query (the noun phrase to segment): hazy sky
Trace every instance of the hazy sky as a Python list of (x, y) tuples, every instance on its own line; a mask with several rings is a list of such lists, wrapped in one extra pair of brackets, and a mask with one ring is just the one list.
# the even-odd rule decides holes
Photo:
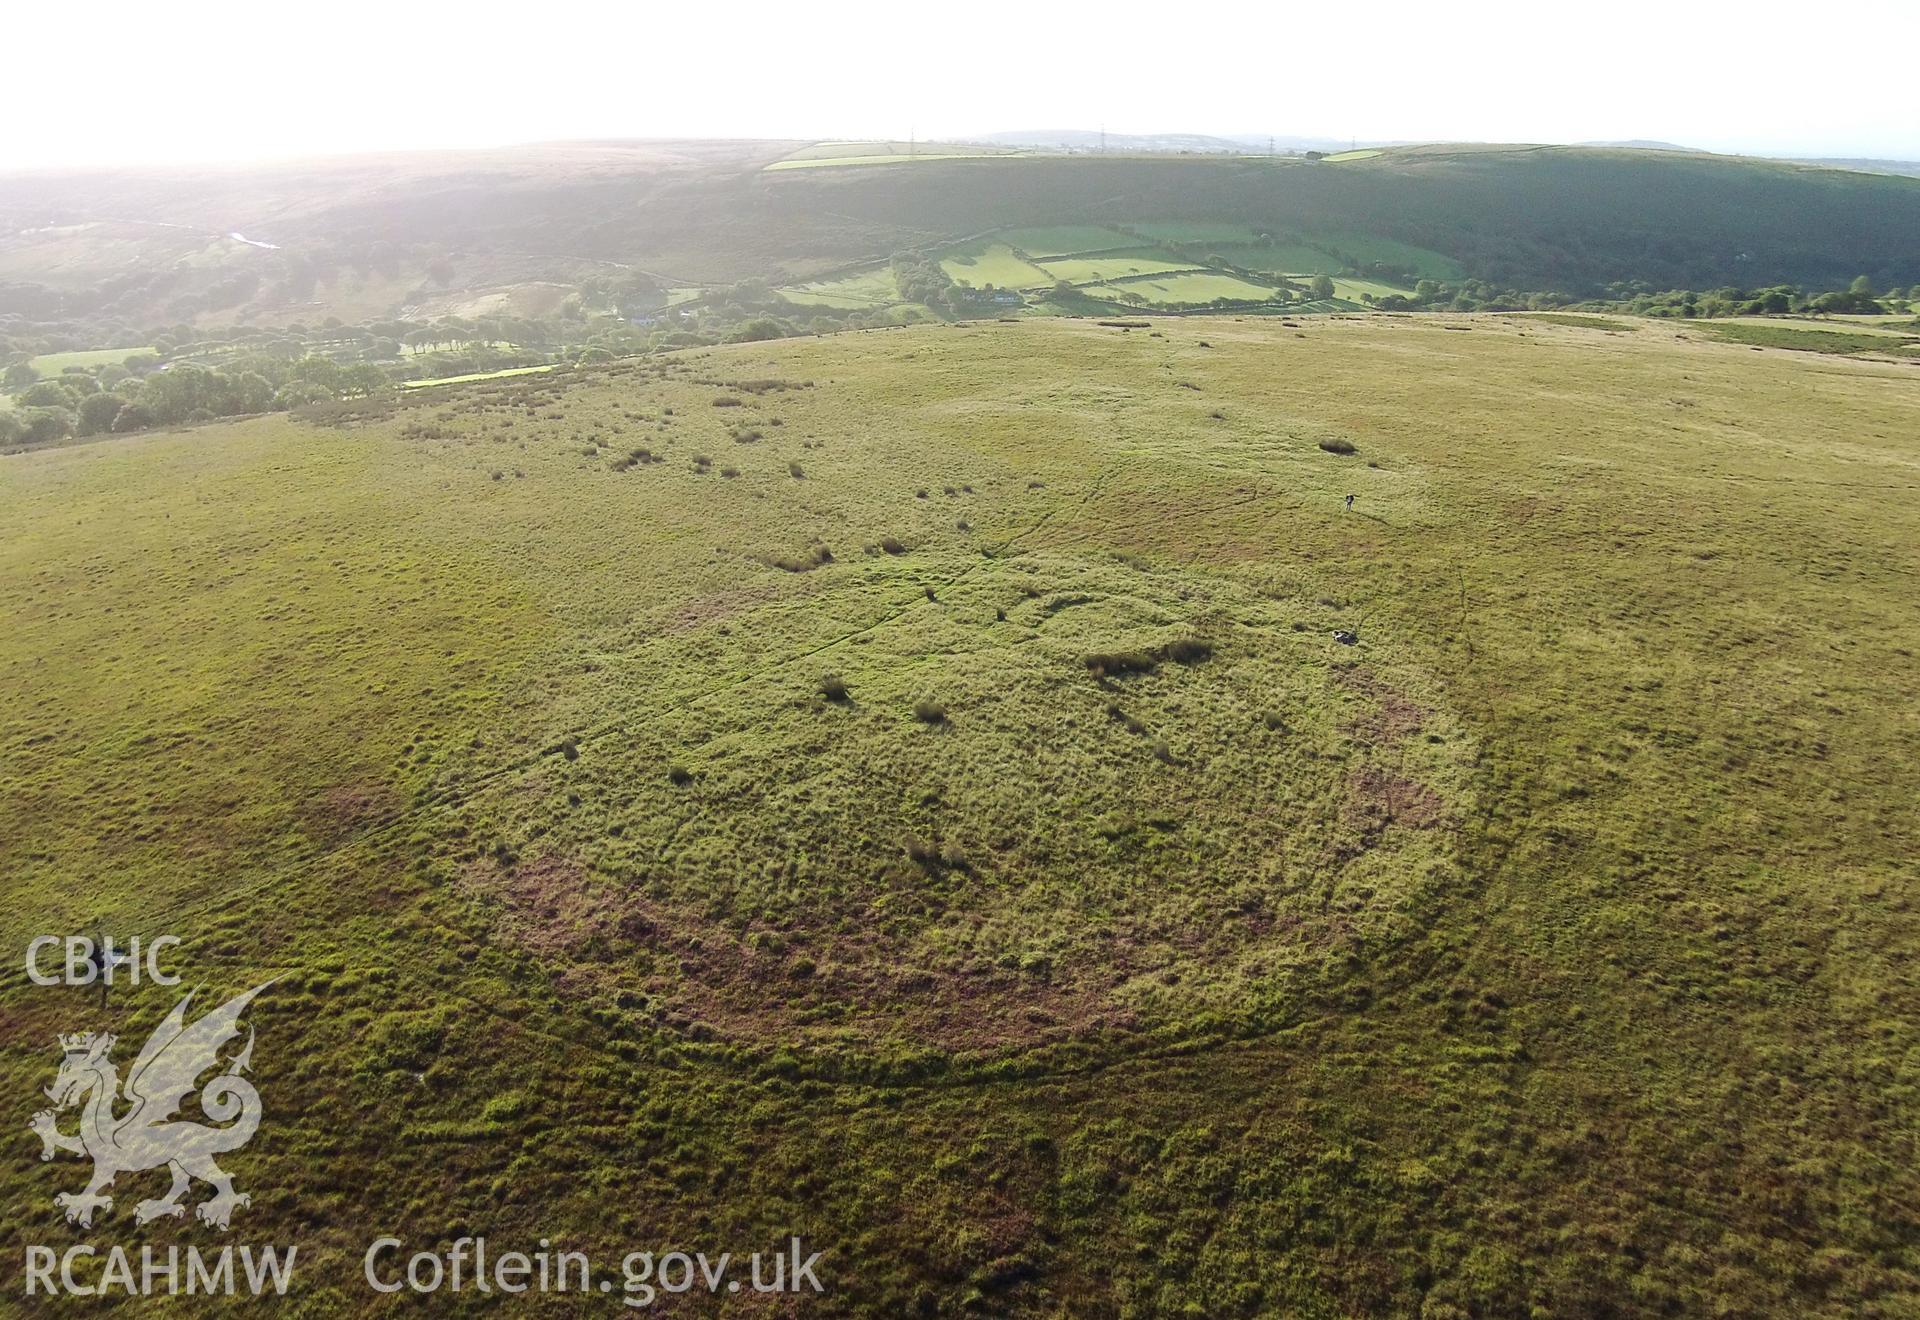
[(1454, 0), (1134, 6), (1127, 3), (808, 4), (648, 3), (525, 5), (368, 3), (167, 5), (92, 0), (82, 23), (59, 5), (14, 5), (5, 22), (7, 129), (0, 133), (0, 168), (258, 159), (340, 151), (503, 144), (566, 137), (952, 137), (1025, 127), (1439, 140), (1567, 141), (1651, 138), (1722, 151), (1920, 158), (1920, 0), (1852, 0), (1825, 12), (1755, 0), (1613, 0), (1603, 4)]

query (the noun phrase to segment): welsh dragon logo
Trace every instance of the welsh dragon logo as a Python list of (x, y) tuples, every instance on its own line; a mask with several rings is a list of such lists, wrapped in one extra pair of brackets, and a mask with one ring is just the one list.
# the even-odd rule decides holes
[[(185, 1020), (192, 993), (182, 999), (141, 1048), (123, 1085), (110, 1054), (117, 1038), (110, 1034), (78, 1033), (57, 1038), (63, 1057), (54, 1085), (44, 1090), (54, 1107), (35, 1114), (29, 1129), (41, 1138), (43, 1162), (62, 1149), (94, 1160), (94, 1173), (83, 1192), (58, 1194), (53, 1200), (69, 1222), (90, 1228), (95, 1211), (109, 1212), (114, 1199), (104, 1193), (118, 1175), (168, 1167), (173, 1183), (164, 1197), (140, 1201), (134, 1212), (137, 1223), (186, 1213), (181, 1200), (195, 1178), (211, 1185), (217, 1194), (195, 1208), (197, 1219), (225, 1231), (234, 1210), (249, 1204), (249, 1196), (234, 1191), (231, 1177), (215, 1163), (215, 1156), (242, 1148), (256, 1132), (262, 1110), (257, 1090), (240, 1075), (249, 1069), (253, 1043), (250, 1027), (245, 1047), (199, 1090), (200, 1110), (218, 1126), (177, 1119), (177, 1113), (204, 1073), (222, 1065), (221, 1050), (240, 1033), (240, 1015), (270, 981), (238, 996), (189, 1025)], [(55, 1126), (62, 1111), (81, 1109), (78, 1133), (68, 1136)], [(129, 1108), (116, 1118), (115, 1107), (123, 1101)]]

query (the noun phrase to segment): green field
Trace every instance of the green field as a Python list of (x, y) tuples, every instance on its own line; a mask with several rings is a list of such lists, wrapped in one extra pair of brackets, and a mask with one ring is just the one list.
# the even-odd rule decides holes
[(1323, 273), (1336, 276), (1344, 267), (1344, 263), (1333, 255), (1302, 243), (1281, 244), (1223, 248), (1220, 253), (1236, 266), (1244, 269), (1298, 276)]
[(1756, 347), (1776, 348), (1835, 355), (1898, 352), (1903, 345), (1920, 343), (1920, 338), (1890, 335), (1872, 330), (1849, 330), (1845, 331), (1806, 329), (1749, 321), (1704, 322), (1707, 332), (1720, 341)]
[(1084, 225), (1062, 225), (1001, 231), (997, 237), (1032, 258), (1039, 259), (1137, 247), (1137, 241), (1116, 230)]
[[(252, 1197), (235, 1235), (299, 1245), (302, 1314), (385, 1314), (359, 1277), (369, 1235), (558, 1242), (603, 1258), (665, 1243), (746, 1250), (796, 1231), (823, 1252), (821, 1314), (870, 1316), (1899, 1315), (1919, 1293), (1914, 857), (1920, 853), (1920, 510), (1913, 441), (1920, 372), (1809, 354), (1742, 354), (1692, 336), (1533, 334), (1525, 318), (1210, 319), (1130, 333), (1072, 319), (921, 328), (709, 349), (578, 373), (469, 381), (320, 426), (283, 415), (0, 459), (0, 679), (0, 860), (6, 928), (181, 934), (180, 966), (211, 997), (278, 976), (251, 1016), (267, 1127), (229, 1166)], [(16, 975), (0, 988), (0, 1077), (23, 1130), (92, 991), (41, 991)], [(0, 1252), (73, 1235), (51, 1203), (83, 1166), (40, 1162), (25, 1131), (0, 1172)], [(177, 996), (151, 985), (116, 988), (105, 1017), (131, 1050)], [(116, 1185), (115, 1233), (151, 1178)]]
[(508, 368), (484, 373), (474, 373), (447, 377), (414, 379), (402, 382), (403, 388), (409, 389), (460, 384), (544, 373), (554, 370), (552, 364)]
[(1257, 233), (1252, 227), (1240, 224), (1214, 223), (1133, 223), (1126, 227), (1159, 242), (1190, 246), (1213, 245), (1253, 245), (1259, 242)]
[(1334, 277), (1333, 282), (1336, 297), (1355, 302), (1363, 301), (1363, 295), (1371, 295), (1377, 298), (1406, 293), (1406, 288), (1377, 281), (1344, 277)]
[(1045, 287), (1057, 278), (1048, 271), (1023, 259), (1004, 243), (975, 243), (959, 249), (951, 249), (942, 257), (941, 266), (956, 283), (978, 288), (988, 285), (1009, 289)]
[(1151, 303), (1203, 303), (1219, 298), (1255, 301), (1272, 299), (1276, 291), (1271, 286), (1259, 285), (1235, 276), (1217, 273), (1172, 274), (1161, 278), (1134, 279), (1112, 284), (1088, 286), (1081, 291), (1093, 297), (1117, 299), (1126, 293), (1138, 294)]
[(1615, 318), (1573, 313), (1528, 313), (1524, 319), (1530, 322), (1541, 322), (1570, 327), (1619, 332), (1630, 331), (1634, 328), (1631, 323)]
[(847, 276), (780, 288), (776, 291), (790, 301), (802, 304), (813, 304), (844, 309), (878, 308), (888, 306), (899, 301), (898, 285), (891, 270), (885, 266)]
[(1456, 280), (1462, 277), (1463, 270), (1457, 261), (1442, 254), (1376, 235), (1348, 231), (1310, 234), (1304, 237), (1309, 243), (1352, 258), (1361, 266), (1378, 262), (1413, 271), (1417, 277), (1441, 280)]
[(41, 378), (56, 377), (70, 367), (78, 367), (92, 370), (111, 365), (119, 365), (136, 354), (155, 354), (155, 349), (148, 346), (131, 348), (71, 351), (40, 355), (29, 359), (28, 366)]
[(1048, 258), (1041, 263), (1052, 279), (1062, 279), (1075, 284), (1092, 284), (1142, 275), (1165, 274), (1195, 270), (1195, 262), (1180, 260), (1156, 249), (1133, 249), (1091, 257)]

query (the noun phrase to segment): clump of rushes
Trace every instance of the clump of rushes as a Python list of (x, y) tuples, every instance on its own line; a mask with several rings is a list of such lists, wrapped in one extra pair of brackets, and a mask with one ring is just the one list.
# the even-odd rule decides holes
[(679, 786), (683, 786), (691, 782), (693, 778), (692, 772), (681, 764), (675, 763), (668, 768), (668, 776), (670, 783)]
[(913, 709), (914, 717), (921, 722), (931, 726), (945, 724), (948, 719), (948, 712), (944, 705), (934, 700), (923, 698), (915, 702)]
[(822, 675), (818, 685), (819, 694), (830, 702), (845, 703), (850, 699), (849, 689), (843, 678), (833, 673)]

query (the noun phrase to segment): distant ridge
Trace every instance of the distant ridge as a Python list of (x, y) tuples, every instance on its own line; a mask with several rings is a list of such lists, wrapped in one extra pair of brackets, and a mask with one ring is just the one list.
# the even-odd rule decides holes
[(1792, 158), (1795, 162), (1870, 173), (1915, 177), (1920, 177), (1920, 161), (1849, 158)]
[(1332, 152), (1354, 146), (1392, 145), (1373, 141), (1354, 142), (1317, 137), (1250, 135), (1229, 136), (1183, 133), (1133, 134), (1111, 133), (1082, 129), (1036, 129), (999, 132), (972, 139), (994, 145), (1091, 151), (1104, 148), (1111, 152), (1203, 152), (1229, 154), (1263, 153), (1271, 147), (1278, 152), (1297, 153), (1312, 150)]
[(1591, 141), (1574, 144), (1586, 147), (1700, 153), (1701, 149), (1658, 140), (1633, 139), (1629, 140)]

